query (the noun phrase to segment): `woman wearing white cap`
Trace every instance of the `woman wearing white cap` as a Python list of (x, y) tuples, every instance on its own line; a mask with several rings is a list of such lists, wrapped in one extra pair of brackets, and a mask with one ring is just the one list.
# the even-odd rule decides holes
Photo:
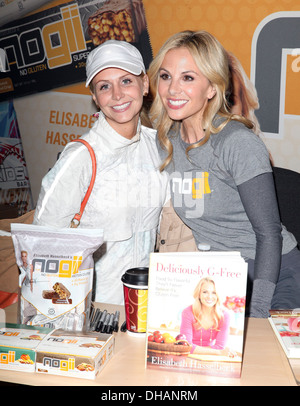
[[(143, 103), (143, 96), (148, 93), (148, 79), (141, 54), (134, 46), (126, 42), (109, 40), (93, 50), (88, 56), (86, 68), (87, 77), (86, 86), (90, 86), (93, 99), (100, 110), (98, 119), (90, 131), (81, 137), (91, 145), (95, 153), (97, 162), (97, 173), (94, 187), (80, 222), (80, 227), (103, 229), (105, 242), (96, 256), (95, 301), (119, 304), (123, 303), (123, 294), (121, 277), (127, 269), (139, 266), (148, 266), (149, 254), (154, 249), (156, 233), (161, 208), (166, 199), (167, 175), (159, 173), (160, 160), (155, 143), (156, 131), (142, 125), (140, 117)], [(68, 227), (75, 213), (79, 211), (80, 205), (90, 181), (92, 170), (91, 158), (86, 147), (80, 143), (72, 142), (67, 145), (53, 168), (44, 178), (35, 213), (34, 223), (47, 226)]]

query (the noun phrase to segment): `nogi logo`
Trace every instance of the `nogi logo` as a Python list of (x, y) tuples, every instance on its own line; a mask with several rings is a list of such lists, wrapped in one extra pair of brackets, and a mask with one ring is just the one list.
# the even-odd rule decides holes
[[(46, 56), (49, 69), (54, 69), (72, 63), (72, 53), (86, 50), (85, 40), (77, 3), (61, 8), (59, 15), (61, 20), (46, 24), (42, 27), (30, 28), (18, 34), (10, 35), (4, 38), (0, 39), (0, 48), (5, 50), (7, 60), (9, 64), (7, 72), (15, 65), (19, 69), (23, 69), (36, 64), (44, 62)], [(2, 53), (1, 62), (1, 66), (6, 66)]]
[(0, 364), (7, 364), (14, 363), (15, 361), (15, 351), (8, 351), (8, 353), (0, 353)]
[(54, 259), (34, 258), (32, 261), (33, 269), (42, 273), (52, 274), (56, 274), (60, 277), (67, 277), (65, 278), (71, 277), (79, 272), (79, 268), (82, 262), (82, 256), (74, 256), (73, 259)]
[(43, 361), (43, 365), (55, 369), (59, 369), (63, 371), (74, 370), (75, 368), (75, 360), (74, 358), (70, 358), (67, 360), (62, 360), (54, 358), (46, 357), (44, 357)]
[[(290, 50), (291, 55), (295, 55), (296, 51), (299, 47), (300, 29), (300, 11), (289, 11), (287, 12), (278, 12), (270, 15), (263, 20), (257, 27), (252, 40), (251, 75), (251, 79), (256, 88), (259, 100), (260, 106), (256, 113), (258, 119), (263, 133), (273, 138), (278, 138), (284, 113), (281, 107), (284, 103), (285, 99), (284, 88), (282, 85), (283, 67), (283, 61), (286, 56), (286, 50)], [(296, 58), (292, 67), (293, 71), (297, 72), (299, 59)]]

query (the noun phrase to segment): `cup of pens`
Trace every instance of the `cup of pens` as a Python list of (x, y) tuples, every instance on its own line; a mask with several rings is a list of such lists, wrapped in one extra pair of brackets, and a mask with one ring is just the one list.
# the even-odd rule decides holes
[(109, 313), (106, 309), (102, 311), (98, 308), (96, 308), (92, 307), (90, 315), (90, 330), (93, 331), (109, 334), (111, 334), (114, 332), (118, 332), (119, 326), (119, 321), (120, 313), (121, 312), (117, 311), (114, 313)]
[(139, 267), (137, 268), (131, 268), (124, 273), (121, 279), (123, 283), (125, 312), (127, 333), (134, 336), (143, 336), (146, 334), (147, 316), (148, 292), (148, 277), (149, 269), (145, 267)]

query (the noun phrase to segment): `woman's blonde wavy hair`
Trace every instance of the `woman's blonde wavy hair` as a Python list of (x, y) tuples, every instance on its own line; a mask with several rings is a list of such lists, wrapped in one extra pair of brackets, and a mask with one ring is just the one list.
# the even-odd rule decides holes
[[(198, 283), (194, 290), (193, 298), (195, 299), (192, 307), (195, 320), (194, 328), (199, 329), (201, 328), (202, 306), (200, 299), (200, 294), (202, 287), (204, 283), (209, 283), (213, 284), (216, 289), (215, 281), (209, 277), (203, 277)], [(216, 291), (217, 301), (214, 307), (212, 317), (213, 315), (213, 321), (214, 323), (213, 328), (217, 330), (220, 323), (223, 318), (223, 312), (222, 307), (219, 296)]]
[[(227, 93), (230, 82), (230, 77), (228, 55), (226, 51), (216, 38), (206, 31), (188, 31), (176, 33), (166, 41), (150, 65), (148, 73), (153, 101), (149, 114), (153, 127), (158, 131), (158, 139), (162, 148), (167, 151), (167, 157), (161, 166), (161, 171), (171, 162), (173, 153), (172, 145), (168, 138), (168, 134), (171, 128), (177, 129), (180, 122), (174, 122), (169, 117), (163, 105), (157, 90), (159, 82), (160, 70), (162, 63), (167, 52), (174, 49), (182, 47), (188, 49), (194, 59), (196, 64), (201, 72), (210, 82), (214, 86), (216, 93), (214, 97), (208, 101), (207, 106), (203, 114), (203, 120), (202, 125), (205, 130), (205, 137), (195, 144), (188, 147), (186, 152), (203, 144), (209, 139), (210, 134), (219, 132), (232, 119), (243, 122), (249, 128), (253, 128), (252, 122), (246, 118), (238, 115), (234, 115), (230, 113), (227, 98)], [(216, 114), (225, 118), (216, 128), (213, 124), (213, 120)]]

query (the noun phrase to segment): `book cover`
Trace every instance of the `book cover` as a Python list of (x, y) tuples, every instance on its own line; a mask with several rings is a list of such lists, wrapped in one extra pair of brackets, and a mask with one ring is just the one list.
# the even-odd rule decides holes
[(273, 329), (278, 340), (286, 354), (288, 358), (300, 358), (300, 309), (290, 309), (286, 310), (270, 310), (270, 314), (269, 321)]
[(247, 275), (247, 265), (238, 252), (196, 252), (194, 253), (154, 253), (150, 254), (148, 293), (146, 367), (191, 372), (215, 376), (240, 377), (242, 363)]

